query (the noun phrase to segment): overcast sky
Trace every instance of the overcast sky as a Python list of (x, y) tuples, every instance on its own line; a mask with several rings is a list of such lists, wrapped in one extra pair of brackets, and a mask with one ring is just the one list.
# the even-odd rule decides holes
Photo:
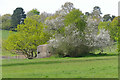
[(34, 8), (38, 9), (40, 12), (41, 13), (45, 11), (46, 12), (50, 13), (54, 13), (55, 11), (60, 9), (61, 8), (61, 4), (62, 5), (66, 2), (72, 2), (74, 5), (74, 7), (80, 9), (83, 13), (86, 12), (90, 12), (92, 11), (94, 6), (98, 6), (100, 7), (103, 14), (103, 15), (106, 14), (118, 15), (118, 4), (119, 0), (0, 0), (0, 15), (6, 14), (7, 13), (11, 14), (13, 13), (13, 9), (14, 10), (18, 7), (22, 7), (26, 13)]

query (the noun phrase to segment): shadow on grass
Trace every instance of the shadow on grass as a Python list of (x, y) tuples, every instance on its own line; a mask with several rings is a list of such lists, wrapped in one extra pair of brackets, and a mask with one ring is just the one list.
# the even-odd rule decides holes
[[(70, 63), (68, 62), (72, 63), (73, 61), (73, 63), (78, 62), (82, 62), (91, 61), (104, 60), (114, 60), (118, 58), (103, 58), (101, 59), (89, 59), (81, 60), (83, 59), (79, 60), (81, 59), (77, 60), (71, 59), (72, 60), (68, 59), (69, 60), (65, 59), (67, 60), (61, 60), (47, 61), (40, 61), (28, 62), (14, 63), (4, 64), (1, 66), (17, 66), (24, 65), (22, 66), (26, 65), (30, 65), (43, 64), (51, 64), (64, 63)], [(89, 56), (106, 56), (102, 54), (102, 55), (89, 54)], [(110, 56), (110, 55), (109, 54), (109, 56)], [(113, 55), (112, 54), (112, 56), (113, 56)]]

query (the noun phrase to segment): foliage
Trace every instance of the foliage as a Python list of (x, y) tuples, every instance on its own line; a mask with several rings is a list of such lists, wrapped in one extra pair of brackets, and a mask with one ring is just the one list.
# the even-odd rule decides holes
[(2, 19), (2, 28), (1, 29), (9, 30), (11, 26), (11, 15), (10, 14), (6, 14), (1, 17)]
[(40, 23), (41, 21), (41, 16), (39, 15), (34, 15), (30, 17), (28, 18), (30, 18), (34, 20), (35, 20)]
[[(55, 14), (56, 17), (52, 17), (54, 18), (49, 20), (49, 22), (48, 26), (50, 24), (53, 24), (52, 27), (53, 28), (56, 30), (55, 35), (54, 34), (52, 38), (49, 42), (49, 47), (51, 51), (51, 53), (55, 54), (59, 54), (58, 55), (63, 57), (64, 56), (68, 55), (72, 57), (81, 56), (84, 54), (89, 52), (89, 50), (87, 46), (85, 44), (84, 46), (85, 38), (84, 40), (84, 35), (80, 35), (84, 33), (83, 32), (86, 26), (86, 24), (84, 16), (82, 12), (76, 9), (72, 9), (74, 10), (70, 10), (72, 11), (68, 13), (61, 16), (61, 15), (56, 16)], [(87, 48), (86, 52), (84, 49), (86, 49)], [(61, 9), (60, 11), (62, 11)], [(51, 33), (51, 30), (50, 31)]]
[(30, 18), (26, 18), (24, 22), (24, 24), (22, 24), (18, 25), (16, 30), (19, 31), (15, 34), (10, 35), (6, 41), (4, 43), (4, 48), (8, 50), (13, 51), (15, 52), (20, 51), (24, 54), (28, 56), (25, 57), (29, 58), (33, 58), (35, 54), (35, 58), (36, 56), (36, 52), (37, 46), (41, 44), (45, 44), (49, 39), (49, 37), (50, 35), (44, 30), (48, 27), (44, 25), (45, 24), (40, 23), (35, 20)]
[(105, 22), (110, 21), (112, 21), (115, 17), (113, 14), (111, 18), (110, 14), (105, 14), (103, 17), (103, 21)]
[(115, 17), (112, 22), (107, 21), (109, 22), (100, 22), (99, 27), (99, 29), (104, 29), (109, 31), (110, 36), (112, 40), (117, 41), (118, 39), (118, 31), (119, 33), (118, 29), (119, 31), (118, 26), (118, 17)]
[[(106, 46), (110, 45), (111, 41), (110, 36), (108, 31), (104, 29), (99, 29), (98, 26), (101, 21), (102, 18), (100, 14), (101, 14), (101, 10), (100, 7), (96, 6), (93, 9), (92, 13), (89, 13), (89, 14), (87, 17), (80, 11), (78, 9), (72, 8), (72, 10), (67, 10), (69, 8), (61, 8), (63, 9), (58, 11), (57, 10), (56, 14), (45, 21), (49, 28), (50, 34), (53, 30), (54, 35), (53, 36), (49, 42), (50, 50), (51, 48), (51, 53), (60, 55), (61, 56), (65, 56), (67, 55), (73, 57), (82, 56), (87, 54), (91, 51), (97, 49), (101, 49), (101, 53), (102, 52), (102, 48), (106, 47)], [(58, 12), (61, 13), (66, 13), (64, 14), (57, 14)], [(69, 12), (64, 12), (62, 11), (67, 11)], [(64, 9), (66, 10), (62, 10)], [(99, 31), (99, 35), (98, 33)]]
[(24, 19), (26, 18), (26, 15), (23, 9), (24, 8), (19, 7), (15, 9), (12, 15), (11, 20), (11, 30), (15, 30), (15, 28), (16, 28), (18, 24), (20, 24), (24, 23)]
[(73, 24), (80, 30), (78, 31), (83, 31), (84, 30), (86, 25), (85, 18), (85, 17), (81, 11), (78, 10), (80, 9), (73, 9), (70, 13), (65, 16), (65, 19), (64, 23), (65, 21), (65, 26), (67, 26)]
[(103, 29), (99, 29), (98, 25), (100, 24), (102, 18), (100, 14), (101, 14), (100, 8), (95, 8), (95, 6), (92, 13), (90, 13), (90, 14), (87, 18), (87, 26), (85, 30), (85, 34), (86, 32), (85, 37), (87, 41), (86, 40), (86, 45), (87, 45), (93, 49), (90, 50), (94, 49), (92, 50), (97, 49), (101, 49), (101, 52), (103, 52), (102, 48), (106, 47), (106, 46), (110, 45), (111, 41), (110, 40), (110, 36), (107, 30)]
[(120, 16), (118, 16), (118, 52), (120, 55)]
[(47, 18), (51, 16), (53, 16), (53, 14), (48, 13), (44, 12), (40, 14), (41, 22), (43, 22), (44, 23)]
[(39, 15), (40, 13), (37, 9), (33, 9), (28, 12), (27, 13), (27, 17), (30, 17), (34, 15)]

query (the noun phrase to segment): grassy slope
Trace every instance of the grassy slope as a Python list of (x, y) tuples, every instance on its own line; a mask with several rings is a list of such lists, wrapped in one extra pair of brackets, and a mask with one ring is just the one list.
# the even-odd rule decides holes
[(53, 58), (35, 59), (31, 60), (23, 59), (25, 60), (20, 59), (16, 60), (12, 59), (10, 60), (3, 60), (3, 64), (2, 68), (3, 72), (3, 78), (117, 78), (118, 76), (118, 60), (117, 56), (111, 56), (107, 57), (103, 56), (105, 57), (93, 57), (75, 58)]
[(1, 32), (2, 34), (1, 33), (0, 36), (2, 36), (3, 41), (4, 40), (7, 39), (9, 35), (9, 31), (5, 30), (0, 30), (0, 34)]
[[(10, 34), (8, 30), (0, 30), (0, 34), (1, 32), (0, 36), (0, 43), (3, 43), (1, 41), (3, 41), (7, 39)], [(14, 54), (12, 54), (8, 51), (3, 50), (2, 53), (3, 56), (17, 56)], [(11, 32), (14, 33), (16, 32)]]

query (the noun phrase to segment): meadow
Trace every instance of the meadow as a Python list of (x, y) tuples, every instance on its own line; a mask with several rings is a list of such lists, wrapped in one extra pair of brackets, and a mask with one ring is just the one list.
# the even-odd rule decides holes
[[(2, 41), (6, 40), (8, 38), (10, 34), (10, 32), (7, 30), (0, 30), (0, 34), (1, 32), (0, 37), (0, 42), (2, 45)], [(2, 49), (2, 55), (5, 56), (16, 56), (16, 54), (12, 54), (8, 51)], [(11, 35), (12, 34), (17, 32), (11, 32)]]
[(5, 78), (117, 78), (118, 76), (118, 57), (116, 56), (103, 56), (101, 57), (93, 57), (75, 58), (50, 58), (34, 59), (30, 60), (26, 59), (7, 59), (2, 61), (2, 77)]

